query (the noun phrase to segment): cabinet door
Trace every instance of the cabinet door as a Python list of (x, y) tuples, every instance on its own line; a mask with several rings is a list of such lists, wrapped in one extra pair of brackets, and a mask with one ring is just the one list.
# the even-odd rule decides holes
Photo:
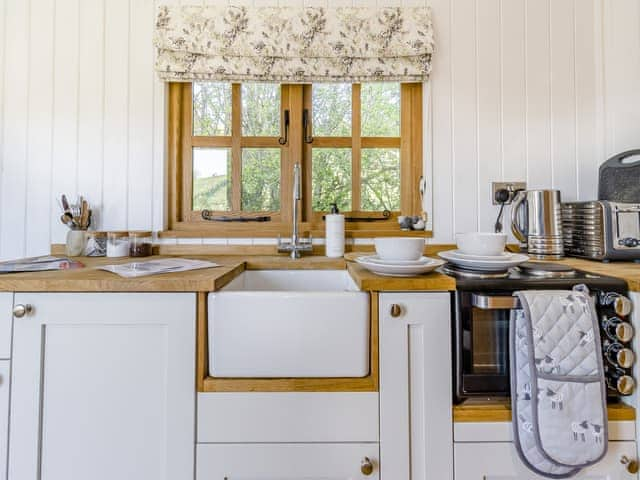
[[(379, 480), (378, 457), (378, 443), (357, 443), (327, 444), (310, 444), (199, 444), (197, 450), (197, 471), (196, 480), (230, 480), (234, 479), (271, 480)], [(363, 462), (370, 462), (372, 470), (363, 472)]]
[(0, 362), (0, 479), (2, 480), (6, 479), (6, 473), (8, 449), (8, 426), (9, 404), (10, 376), (10, 362), (6, 360)]
[(427, 293), (380, 293), (379, 305), (380, 327), (380, 410), (381, 480), (452, 480), (453, 466), (451, 358), (450, 295), (445, 292)]
[(15, 303), (33, 305), (32, 314), (14, 320), (10, 430), (9, 480), (124, 480), (193, 479), (195, 387), (195, 294), (91, 293), (16, 294)]
[(11, 343), (12, 333), (11, 329), (13, 316), (12, 317), (13, 301), (13, 293), (5, 292), (0, 292), (0, 359), (9, 359), (10, 357)]
[[(455, 443), (455, 480), (544, 480), (544, 477), (534, 474), (524, 466), (511, 442), (503, 443)], [(637, 474), (630, 474), (620, 460), (625, 456), (630, 459), (636, 459), (636, 442), (624, 441), (626, 442), (609, 442), (607, 455), (604, 459), (595, 465), (585, 469), (576, 476), (571, 478), (594, 480), (631, 480), (639, 478)]]

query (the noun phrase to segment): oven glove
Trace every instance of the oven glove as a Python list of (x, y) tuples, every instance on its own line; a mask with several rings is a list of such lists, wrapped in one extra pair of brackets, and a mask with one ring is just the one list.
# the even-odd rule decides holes
[(522, 461), (531, 471), (548, 478), (567, 478), (576, 474), (583, 468), (598, 462), (606, 454), (608, 438), (606, 400), (599, 327), (594, 302), (584, 285), (579, 285), (572, 291), (561, 290), (549, 291), (514, 291), (520, 302), (521, 308), (512, 310), (510, 321), (510, 368), (511, 376), (512, 420), (515, 446)]

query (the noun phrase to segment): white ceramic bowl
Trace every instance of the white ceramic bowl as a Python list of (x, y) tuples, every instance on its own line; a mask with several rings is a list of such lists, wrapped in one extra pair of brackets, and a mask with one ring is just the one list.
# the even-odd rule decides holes
[(457, 235), (457, 248), (463, 253), (471, 255), (494, 256), (501, 255), (504, 251), (507, 238), (507, 234), (491, 233), (472, 232), (468, 233), (462, 233)]
[(423, 254), (425, 243), (423, 238), (390, 237), (374, 238), (375, 249), (378, 256), (384, 260), (399, 260), (403, 261), (418, 260)]

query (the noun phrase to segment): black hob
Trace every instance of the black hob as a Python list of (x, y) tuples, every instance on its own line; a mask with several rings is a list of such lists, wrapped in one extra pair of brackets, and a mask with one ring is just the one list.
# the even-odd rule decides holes
[(538, 262), (525, 262), (519, 266), (500, 272), (490, 272), (466, 269), (450, 264), (446, 264), (441, 268), (441, 272), (456, 278), (457, 290), (479, 290), (512, 291), (528, 289), (571, 289), (574, 285), (583, 284), (590, 288), (621, 292), (626, 292), (627, 286), (625, 281), (618, 278), (585, 272), (560, 263)]

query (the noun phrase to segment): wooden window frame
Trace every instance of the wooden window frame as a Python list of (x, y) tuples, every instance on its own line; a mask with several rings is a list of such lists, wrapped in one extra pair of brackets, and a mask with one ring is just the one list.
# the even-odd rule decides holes
[[(289, 235), (291, 230), (292, 202), (291, 195), (293, 164), (297, 161), (301, 162), (303, 178), (303, 202), (301, 210), (301, 232), (318, 237), (324, 237), (324, 223), (321, 212), (312, 212), (311, 190), (311, 156), (313, 147), (344, 147), (352, 149), (352, 205), (360, 205), (360, 165), (362, 148), (400, 148), (400, 212), (393, 212), (390, 220), (377, 222), (347, 222), (347, 236), (375, 236), (408, 234), (400, 231), (396, 221), (397, 215), (417, 215), (422, 209), (418, 188), (418, 180), (422, 176), (423, 162), (422, 83), (401, 83), (401, 106), (400, 137), (360, 137), (360, 84), (354, 84), (352, 90), (352, 135), (348, 137), (314, 137), (312, 144), (303, 143), (302, 112), (305, 107), (311, 111), (311, 85), (286, 84), (281, 86), (281, 120), (287, 108), (290, 113), (289, 140), (286, 146), (279, 145), (277, 137), (261, 137), (241, 136), (241, 84), (232, 83), (231, 136), (193, 136), (192, 131), (192, 83), (168, 83), (168, 98), (167, 227), (169, 231), (162, 234), (180, 237), (272, 237)], [(244, 217), (270, 215), (272, 221), (257, 223), (210, 222), (202, 219), (199, 211), (192, 211), (192, 147), (218, 147), (231, 148), (232, 174), (231, 204), (232, 212), (223, 213), (229, 216), (240, 215)], [(245, 147), (281, 148), (280, 212), (239, 213), (241, 198), (241, 150)], [(355, 217), (372, 217), (375, 212), (361, 212), (355, 210), (346, 214)], [(418, 231), (410, 234), (430, 237), (430, 232)]]

